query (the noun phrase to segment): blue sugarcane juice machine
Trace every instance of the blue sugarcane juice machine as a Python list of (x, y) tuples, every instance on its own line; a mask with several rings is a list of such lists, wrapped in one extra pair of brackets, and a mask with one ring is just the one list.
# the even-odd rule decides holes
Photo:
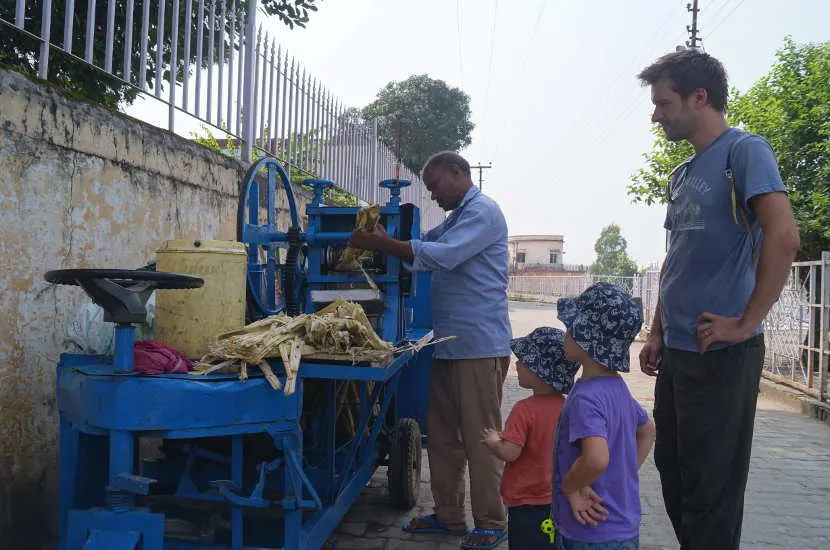
[[(185, 293), (202, 285), (202, 278), (182, 274), (145, 271), (92, 269), (51, 271), (45, 278), (55, 284), (79, 285), (105, 312), (105, 321), (115, 324), (114, 356), (63, 354), (57, 366), (57, 394), (60, 417), (60, 550), (107, 550), (317, 549), (322, 547), (379, 466), (388, 466), (390, 505), (407, 510), (415, 505), (420, 487), (421, 446), (426, 434), (426, 413), (432, 348), (415, 346), (382, 365), (301, 361), (295, 394), (274, 390), (255, 368), (244, 381), (232, 373), (139, 375), (133, 369), (134, 325), (144, 322), (146, 299), (155, 288)], [(339, 298), (361, 303), (381, 339), (398, 345), (430, 339), (429, 275), (409, 273), (396, 258), (376, 253), (365, 265), (366, 274), (337, 272), (334, 268), (350, 236), (359, 208), (322, 205), (325, 192), (334, 183), (324, 180), (307, 180), (315, 194), (306, 209), (308, 228), (303, 231), (287, 172), (273, 159), (262, 159), (252, 166), (243, 182), (238, 217), (238, 238), (247, 248), (247, 320), (254, 321), (280, 313), (313, 313)], [(379, 184), (390, 193), (380, 220), (390, 234), (404, 240), (421, 236), (418, 207), (400, 203), (400, 189), (410, 182), (387, 179)], [(277, 228), (277, 194), (285, 192), (291, 221), (288, 228)], [(280, 360), (272, 360), (271, 367), (284, 385), (285, 373)]]

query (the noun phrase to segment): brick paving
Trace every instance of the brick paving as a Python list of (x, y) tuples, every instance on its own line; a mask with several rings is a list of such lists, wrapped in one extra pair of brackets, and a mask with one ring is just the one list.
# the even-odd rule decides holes
[[(788, 549), (830, 550), (830, 426), (805, 417), (795, 411), (762, 396), (759, 400), (749, 484), (747, 489), (741, 549), (755, 550)], [(330, 541), (330, 548), (342, 550), (450, 550), (458, 548), (459, 538), (404, 533), (400, 527), (416, 515), (431, 513), (433, 503), (430, 491), (427, 461), (424, 454), (421, 497), (415, 509), (404, 513), (394, 509), (387, 495), (385, 469), (380, 469), (354, 505)], [(649, 458), (641, 469), (641, 498), (643, 513), (641, 528), (641, 547), (645, 550), (666, 550), (679, 548), (663, 506), (658, 475), (653, 460)], [(555, 319), (555, 308), (550, 305), (511, 303), (511, 318), (515, 335), (525, 335), (538, 325), (561, 326)], [(653, 380), (634, 369), (625, 377), (631, 391), (649, 412), (653, 409)], [(529, 393), (518, 386), (515, 370), (511, 367), (504, 390), (503, 416), (507, 415), (514, 403)], [(633, 361), (640, 349), (636, 344), (631, 354)], [(468, 524), (473, 525), (467, 499)], [(507, 550), (506, 542), (498, 547)]]

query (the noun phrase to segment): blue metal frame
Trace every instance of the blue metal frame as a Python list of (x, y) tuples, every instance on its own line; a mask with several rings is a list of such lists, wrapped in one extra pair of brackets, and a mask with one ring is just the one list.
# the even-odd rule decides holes
[[(301, 225), (290, 179), (287, 172), (275, 158), (265, 157), (258, 161), (249, 169), (240, 198), (240, 212), (241, 218), (238, 230), (238, 238), (248, 245), (248, 286), (254, 302), (256, 317), (263, 317), (279, 313), (285, 310), (284, 299), (278, 303), (276, 293), (265, 290), (276, 288), (278, 272), (286, 266), (277, 262), (277, 249), (288, 242), (288, 233), (277, 229), (277, 202), (278, 182), (286, 196), (290, 215), (290, 227), (299, 230)], [(260, 187), (257, 177), (263, 168), (266, 172), (266, 185), (265, 220), (261, 220), (261, 210)], [(266, 261), (262, 264), (259, 259), (259, 250), (264, 247), (266, 251)]]
[[(379, 443), (401, 417), (417, 418), (426, 434), (425, 416), (432, 348), (401, 353), (386, 368), (302, 362), (294, 395), (275, 392), (261, 375), (253, 374), (246, 382), (224, 374), (201, 376), (178, 374), (144, 376), (132, 372), (134, 327), (117, 326), (114, 357), (63, 354), (57, 367), (57, 396), (60, 415), (60, 550), (102, 549), (189, 550), (261, 548), (320, 549), (385, 457), (384, 446)], [(299, 238), (309, 246), (308, 275), (302, 294), (304, 312), (314, 312), (310, 291), (345, 282), (365, 283), (363, 276), (323, 272), (324, 244), (346, 243), (358, 209), (321, 206), (323, 194), (332, 182), (315, 180), (313, 202), (307, 206), (309, 230)], [(379, 331), (382, 338), (395, 342), (418, 340), (430, 332), (428, 276), (413, 276), (409, 288), (401, 289), (401, 262), (385, 257), (384, 272), (374, 277), (385, 298)], [(251, 250), (267, 242), (270, 259), (264, 264), (249, 256), (249, 279), (256, 306), (270, 312), (280, 308), (270, 292), (279, 267), (272, 252), (287, 243), (287, 233), (278, 231), (270, 207), (264, 223), (259, 223), (259, 188), (251, 176), (242, 195), (248, 208), (241, 232)], [(217, 532), (214, 537), (184, 539), (165, 532), (166, 521), (179, 515), (186, 519), (192, 502), (229, 506), (230, 529)], [(344, 384), (355, 384), (360, 398), (354, 438), (337, 434), (337, 396)], [(381, 213), (389, 234), (398, 235), (401, 227), (400, 188), (409, 182), (387, 180), (380, 184), (392, 193)], [(160, 438), (166, 446), (163, 459), (135, 461), (139, 438)], [(262, 162), (268, 171), (267, 204), (276, 205), (277, 175), (284, 184), (288, 177), (277, 163)], [(323, 411), (309, 419), (303, 411), (310, 386), (315, 385), (314, 399), (321, 400)], [(287, 186), (292, 223), (298, 223), (292, 193)], [(253, 436), (271, 442), (264, 447), (248, 446)], [(264, 517), (250, 512), (280, 510), (279, 517)], [(281, 363), (272, 364), (275, 374), (286, 382)], [(419, 236), (417, 208), (412, 230)]]

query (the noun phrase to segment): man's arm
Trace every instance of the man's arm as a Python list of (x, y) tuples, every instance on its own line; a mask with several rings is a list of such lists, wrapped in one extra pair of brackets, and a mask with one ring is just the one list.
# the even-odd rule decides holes
[(658, 297), (651, 326), (646, 343), (641, 349), (639, 356), (641, 371), (650, 376), (656, 376), (658, 371), (657, 361), (663, 346), (663, 337), (662, 328), (661, 309), (660, 286), (665, 266), (665, 261), (660, 270), (658, 281), (658, 289), (657, 293)]
[(449, 229), (442, 234), (436, 241), (430, 242), (414, 240), (410, 241), (401, 241), (390, 237), (380, 225), (375, 226), (374, 232), (354, 231), (349, 245), (358, 248), (376, 250), (395, 256), (412, 265), (415, 271), (449, 271), (478, 254), (498, 238), (498, 232), (491, 222), (489, 212), (480, 210), (467, 212)]
[(771, 192), (754, 197), (751, 201), (752, 205), (763, 231), (763, 238), (757, 270), (755, 287), (743, 315), (739, 318), (729, 318), (706, 312), (697, 320), (702, 323), (698, 329), (698, 336), (701, 354), (714, 342), (739, 342), (747, 339), (764, 320), (772, 306), (778, 299), (787, 280), (792, 263), (800, 246), (800, 237), (789, 200), (784, 192)]
[(380, 225), (377, 225), (373, 233), (379, 237), (376, 242), (375, 249), (386, 254), (394, 256), (400, 259), (404, 262), (410, 264), (414, 261), (414, 253), (410, 241), (403, 241), (392, 238), (386, 232)]
[(777, 301), (788, 278), (791, 266), (800, 247), (800, 236), (787, 194), (780, 192), (762, 195), (754, 198), (752, 204), (763, 230), (764, 237), (761, 248), (755, 288), (742, 318), (745, 325), (752, 330), (762, 323), (772, 306)]

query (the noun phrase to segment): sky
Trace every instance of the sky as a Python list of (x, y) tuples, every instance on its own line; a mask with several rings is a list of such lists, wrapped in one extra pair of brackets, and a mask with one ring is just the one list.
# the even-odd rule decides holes
[[(631, 175), (644, 165), (642, 155), (652, 146), (650, 92), (635, 78), (640, 69), (687, 40), (691, 14), (686, 8), (687, 0), (639, 0), (635, 2), (585, 0), (318, 0), (319, 12), (312, 13), (307, 28), (290, 30), (275, 19), (263, 20), (263, 27), (346, 105), (361, 107), (371, 102), (383, 85), (422, 73), (464, 90), (470, 97), (474, 126), (471, 145), (461, 152), (471, 164), (493, 164), (484, 174), (483, 191), (498, 202), (506, 217), (510, 234), (562, 234), (565, 239), (565, 264), (591, 264), (595, 258), (593, 246), (603, 227), (616, 222), (627, 240), (629, 255), (643, 267), (660, 261), (664, 252), (663, 207), (632, 204), (625, 190)], [(699, 27), (704, 49), (725, 63), (731, 84), (743, 92), (768, 71), (787, 34), (797, 42), (830, 41), (830, 0), (699, 0)], [(149, 107), (141, 101), (130, 109), (138, 114)]]

